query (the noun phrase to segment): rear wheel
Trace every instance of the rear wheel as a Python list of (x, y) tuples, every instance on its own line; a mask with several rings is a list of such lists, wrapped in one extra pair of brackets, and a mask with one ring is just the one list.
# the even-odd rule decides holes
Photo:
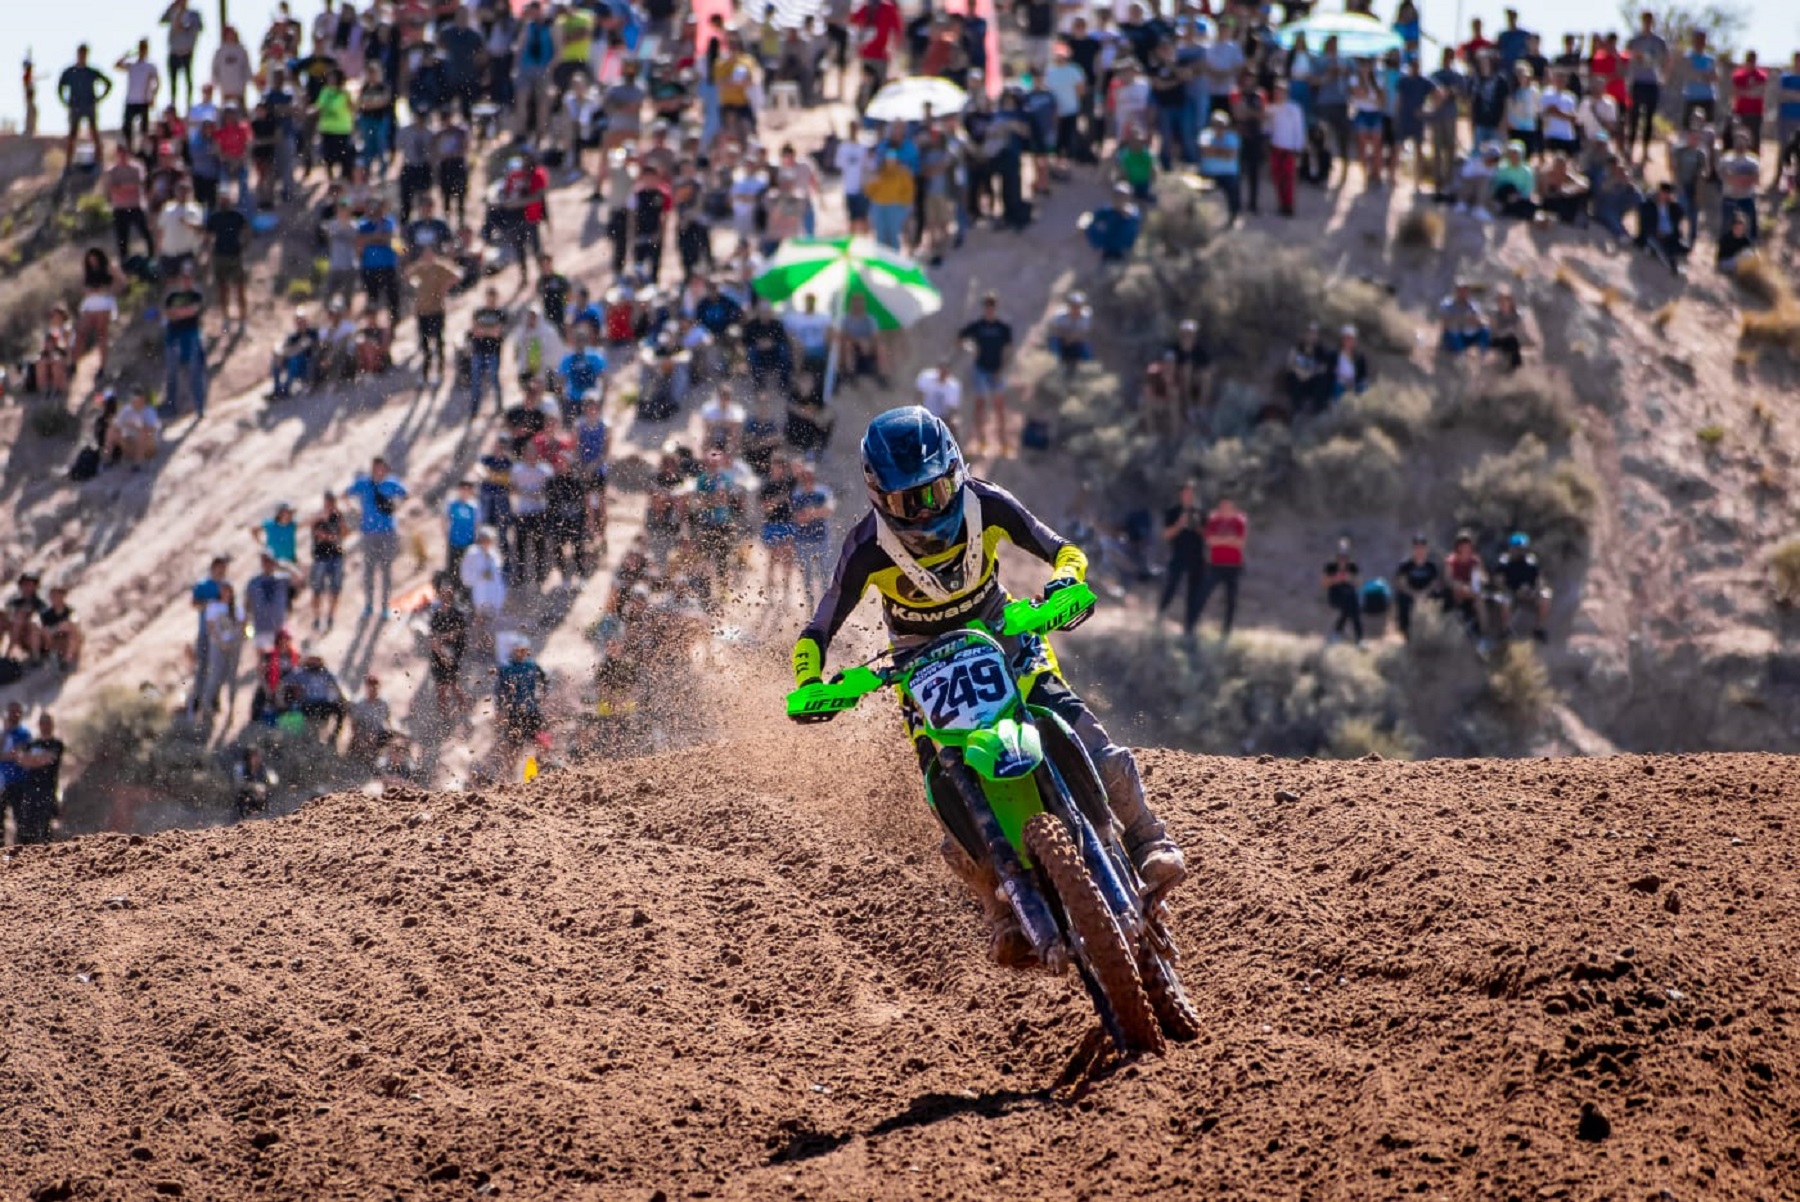
[(1028, 820), (1022, 835), (1027, 849), (1050, 882), (1062, 906), (1077, 959), (1104, 1022), (1122, 1053), (1164, 1053), (1166, 1045), (1162, 1028), (1138, 971), (1136, 957), (1082, 860), (1081, 855), (1062, 821), (1050, 813), (1041, 813)]

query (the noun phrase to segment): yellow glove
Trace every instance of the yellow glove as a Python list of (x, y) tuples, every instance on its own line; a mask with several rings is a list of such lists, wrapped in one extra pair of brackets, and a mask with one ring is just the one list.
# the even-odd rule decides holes
[(818, 682), (822, 676), (822, 652), (815, 640), (811, 638), (802, 638), (795, 644), (792, 655), (792, 664), (796, 686), (799, 687)]
[(1080, 582), (1084, 581), (1088, 566), (1088, 560), (1084, 552), (1072, 543), (1062, 547), (1055, 556), (1053, 579), (1070, 579)]

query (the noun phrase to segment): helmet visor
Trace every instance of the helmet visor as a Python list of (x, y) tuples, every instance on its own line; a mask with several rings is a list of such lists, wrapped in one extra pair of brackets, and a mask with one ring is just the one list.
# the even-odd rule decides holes
[(872, 490), (876, 505), (889, 516), (905, 522), (916, 522), (939, 516), (946, 511), (958, 495), (962, 482), (962, 472), (957, 470), (926, 483), (901, 490), (890, 491)]

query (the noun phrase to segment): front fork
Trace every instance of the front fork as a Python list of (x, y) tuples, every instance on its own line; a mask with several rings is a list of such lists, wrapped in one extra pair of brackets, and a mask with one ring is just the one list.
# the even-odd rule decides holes
[(1012, 843), (1008, 840), (987, 798), (976, 773), (967, 765), (958, 749), (944, 748), (938, 758), (948, 782), (956, 791), (975, 834), (1000, 882), (1000, 890), (1018, 918), (1023, 931), (1042, 964), (1053, 973), (1060, 973), (1068, 963), (1068, 950), (1054, 916), (1042, 894), (1024, 868)]

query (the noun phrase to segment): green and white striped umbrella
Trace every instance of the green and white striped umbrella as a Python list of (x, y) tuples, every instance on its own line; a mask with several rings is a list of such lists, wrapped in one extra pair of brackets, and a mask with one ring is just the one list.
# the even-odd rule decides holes
[(865, 237), (794, 239), (784, 242), (763, 272), (752, 283), (757, 294), (774, 303), (797, 302), (812, 294), (819, 312), (834, 315), (847, 312), (851, 297), (862, 296), (879, 329), (903, 329), (938, 311), (943, 301), (920, 264)]

